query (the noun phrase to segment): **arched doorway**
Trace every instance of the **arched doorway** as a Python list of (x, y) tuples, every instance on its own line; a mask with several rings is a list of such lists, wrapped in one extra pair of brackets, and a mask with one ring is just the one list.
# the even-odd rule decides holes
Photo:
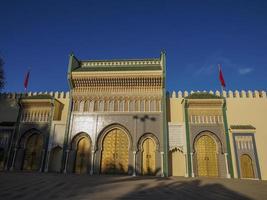
[(62, 152), (63, 152), (61, 147), (59, 146), (57, 146), (53, 148), (50, 153), (49, 170), (49, 171), (54, 172), (60, 172), (61, 168), (61, 166)]
[(155, 175), (156, 169), (156, 164), (155, 159), (156, 161), (156, 155), (155, 150), (156, 152), (156, 147), (155, 142), (150, 138), (148, 138), (144, 140), (142, 147), (143, 150), (142, 155), (142, 174), (145, 175)]
[(40, 169), (41, 165), (42, 156), (43, 142), (43, 138), (41, 134), (34, 133), (36, 134), (32, 134), (28, 139), (25, 148), (24, 160), (23, 165), (23, 170), (36, 171)]
[(78, 141), (77, 146), (76, 154), (75, 165), (75, 169), (74, 167), (75, 173), (87, 173), (89, 171), (90, 157), (90, 142), (88, 138), (87, 137), (83, 137)]
[(207, 135), (203, 135), (197, 140), (196, 144), (197, 164), (197, 168), (198, 176), (203, 176), (218, 177), (218, 165), (217, 150), (217, 146), (215, 140), (211, 137)]
[(255, 178), (254, 173), (252, 160), (250, 156), (246, 154), (242, 154), (244, 155), (241, 155), (240, 159), (241, 165), (241, 174), (242, 178)]
[(103, 140), (102, 145), (101, 167), (101, 173), (106, 174), (124, 174), (128, 172), (129, 150), (129, 142), (128, 138), (126, 134), (123, 130), (116, 128), (114, 128), (106, 134)]

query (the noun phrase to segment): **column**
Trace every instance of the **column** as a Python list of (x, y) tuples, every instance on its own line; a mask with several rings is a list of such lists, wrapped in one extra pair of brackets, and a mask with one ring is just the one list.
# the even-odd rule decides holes
[(69, 151), (67, 148), (66, 153), (66, 159), (64, 169), (64, 173), (67, 173), (67, 168), (69, 155)]
[(185, 167), (186, 165), (185, 172), (185, 177), (188, 177), (188, 163), (187, 154), (184, 154), (185, 160)]
[(12, 161), (11, 168), (10, 168), (12, 172), (14, 169), (14, 165), (17, 151), (17, 148), (15, 148), (14, 151), (14, 153)]
[(43, 149), (42, 152), (41, 163), (40, 167), (39, 172), (42, 172), (42, 168), (44, 164), (44, 159), (45, 149)]
[(91, 159), (91, 164), (90, 175), (93, 175), (94, 167), (94, 159), (95, 151), (93, 150), (92, 149), (91, 156), (92, 154)]
[(136, 176), (136, 151), (133, 151), (133, 172), (132, 176)]
[(226, 176), (227, 178), (231, 178), (230, 174), (229, 173), (228, 160), (228, 153), (224, 153), (225, 158), (226, 172)]
[(161, 177), (164, 177), (163, 165), (164, 153), (165, 152), (161, 152)]
[(47, 155), (47, 157), (45, 165), (45, 172), (48, 172), (49, 165), (50, 157), (50, 152), (52, 151), (48, 150)]
[(194, 168), (193, 163), (193, 154), (191, 151), (190, 155), (191, 163), (191, 173), (192, 177), (195, 177), (194, 173), (194, 169), (192, 168)]

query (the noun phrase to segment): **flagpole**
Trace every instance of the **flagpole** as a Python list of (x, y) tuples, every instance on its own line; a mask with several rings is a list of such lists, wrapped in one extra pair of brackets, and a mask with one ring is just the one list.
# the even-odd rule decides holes
[[(221, 95), (219, 96), (223, 97), (223, 93), (225, 88), (224, 87), (221, 82)], [(221, 72), (221, 64), (218, 64), (219, 75)]]
[(24, 88), (25, 96), (26, 96), (28, 89), (29, 76), (30, 76), (31, 67), (29, 67), (26, 74), (24, 81)]

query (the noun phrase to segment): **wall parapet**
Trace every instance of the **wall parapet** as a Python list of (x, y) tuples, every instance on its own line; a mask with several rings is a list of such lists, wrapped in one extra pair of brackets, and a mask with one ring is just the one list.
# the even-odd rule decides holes
[(44, 92), (35, 92), (19, 93), (12, 93), (10, 92), (0, 93), (0, 98), (5, 99), (18, 99), (24, 97), (28, 97), (40, 95), (50, 95), (52, 97), (60, 99), (68, 99), (69, 97), (69, 92), (68, 92), (61, 91), (63, 92), (56, 91), (46, 92), (48, 91)]
[(205, 91), (189, 91), (191, 92), (185, 91), (177, 91), (179, 92), (174, 91), (170, 94), (170, 98), (183, 98), (187, 97), (192, 94), (197, 93), (205, 93), (212, 94), (217, 96), (221, 96), (227, 98), (267, 98), (266, 91), (262, 90), (261, 91), (255, 90), (253, 91), (249, 90), (247, 91), (243, 90), (239, 91), (237, 90), (233, 91), (231, 90), (222, 92), (217, 90), (215, 91), (209, 91), (203, 90)]

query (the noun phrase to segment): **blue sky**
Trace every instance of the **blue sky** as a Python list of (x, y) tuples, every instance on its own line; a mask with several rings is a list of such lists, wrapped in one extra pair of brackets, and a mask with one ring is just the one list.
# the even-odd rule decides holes
[(158, 57), (161, 49), (165, 49), (167, 53), (167, 87), (168, 91), (177, 90), (213, 90), (220, 89), (217, 64), (221, 63), (227, 87), (227, 90), (246, 89), (257, 90), (266, 90), (267, 80), (267, 1), (247, 0), (209, 0), (159, 1), (155, 0), (109, 1), (93, 0), (81, 1), (38, 1), (2, 0), (0, 11), (0, 54), (5, 58), (6, 87), (4, 91), (23, 91), (23, 80), (28, 67), (32, 68), (29, 85), (29, 91), (68, 91), (67, 74), (68, 56), (72, 50), (79, 59), (105, 59)]

